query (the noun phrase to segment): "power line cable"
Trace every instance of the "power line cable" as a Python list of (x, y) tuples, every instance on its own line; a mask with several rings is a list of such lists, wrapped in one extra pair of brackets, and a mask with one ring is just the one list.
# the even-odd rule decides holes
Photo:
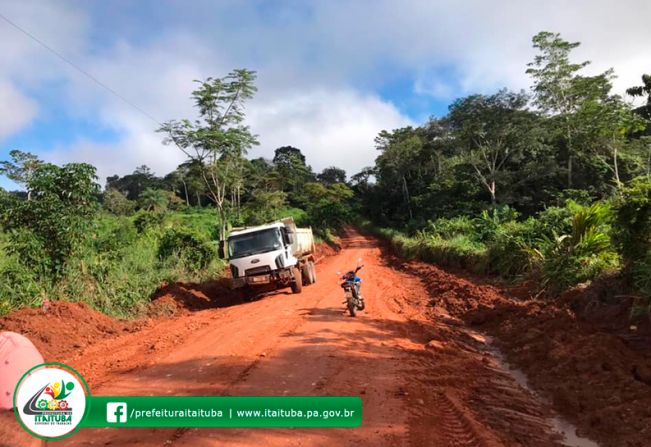
[(24, 34), (52, 53), (66, 63), (118, 98), (126, 104), (138, 111), (159, 126), (163, 125), (158, 120), (146, 111), (132, 102), (85, 70), (77, 65), (69, 59), (59, 52), (11, 20), (1, 13), (0, 14), (0, 18), (16, 29)]

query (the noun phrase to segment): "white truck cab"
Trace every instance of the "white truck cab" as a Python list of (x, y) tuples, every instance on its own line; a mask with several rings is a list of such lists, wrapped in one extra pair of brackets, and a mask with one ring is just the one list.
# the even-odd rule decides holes
[(314, 256), (314, 240), (311, 228), (297, 228), (292, 218), (287, 218), (271, 223), (254, 227), (234, 229), (227, 238), (227, 243), (222, 245), (221, 255), (225, 255), (226, 247), (232, 276), (232, 288), (273, 286), (278, 287), (291, 287), (294, 293), (301, 293), (303, 284), (308, 285), (316, 282), (316, 272)]

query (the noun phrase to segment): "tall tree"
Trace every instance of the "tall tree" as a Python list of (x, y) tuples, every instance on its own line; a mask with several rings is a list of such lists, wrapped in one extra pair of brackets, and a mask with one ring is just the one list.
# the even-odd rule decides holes
[(623, 151), (627, 146), (629, 136), (644, 129), (646, 124), (644, 119), (632, 111), (629, 105), (624, 102), (619, 95), (613, 95), (599, 101), (587, 102), (577, 114), (582, 124), (581, 134), (585, 135), (584, 144), (593, 148), (592, 154), (604, 163), (612, 173), (615, 184), (619, 189), (622, 185), (620, 163), (620, 157)]
[(651, 74), (642, 74), (642, 85), (636, 86), (631, 87), (626, 90), (627, 94), (628, 94), (634, 97), (640, 97), (644, 98), (646, 95), (646, 104), (651, 106)]
[(254, 84), (256, 77), (255, 72), (244, 69), (236, 69), (223, 78), (209, 78), (204, 81), (198, 81), (199, 87), (193, 91), (191, 96), (200, 118), (194, 121), (186, 119), (178, 121), (174, 120), (165, 123), (157, 130), (166, 134), (164, 143), (168, 144), (173, 143), (193, 161), (197, 162), (201, 167), (209, 198), (216, 204), (220, 218), (220, 238), (225, 238), (228, 223), (227, 212), (227, 201), (239, 200), (242, 187), (242, 160), (250, 147), (258, 143), (257, 138), (244, 123), (245, 116), (244, 105), (247, 100), (252, 98), (257, 90)]
[(386, 184), (390, 188), (401, 194), (402, 202), (409, 219), (413, 219), (412, 195), (409, 185), (412, 179), (420, 173), (420, 167), (417, 161), (423, 149), (423, 140), (417, 131), (411, 127), (407, 127), (388, 132), (383, 130), (375, 139), (376, 148), (382, 152), (376, 159), (377, 173), (381, 184)]
[(651, 74), (642, 74), (642, 85), (630, 87), (626, 91), (629, 96), (644, 98), (646, 95), (646, 104), (636, 108), (635, 112), (647, 120), (645, 132), (643, 132), (649, 154), (648, 158), (649, 162), (648, 165), (651, 165)]
[(138, 202), (139, 207), (148, 211), (161, 212), (166, 210), (170, 201), (170, 197), (173, 193), (164, 190), (147, 188), (140, 196)]
[(117, 190), (123, 194), (130, 200), (138, 200), (143, 191), (149, 188), (156, 189), (161, 189), (165, 188), (165, 182), (160, 178), (155, 175), (147, 165), (141, 165), (136, 168), (133, 173), (121, 177), (117, 175), (107, 177), (106, 186), (105, 190)]
[(195, 160), (189, 160), (180, 164), (178, 168), (182, 174), (186, 186), (187, 186), (189, 195), (195, 197), (195, 205), (200, 206), (202, 205), (202, 198), (206, 196), (206, 185), (203, 176), (203, 164)]
[(179, 165), (175, 170), (167, 174), (164, 179), (166, 183), (168, 183), (174, 192), (180, 191), (186, 206), (190, 205), (188, 185), (186, 179), (188, 175), (188, 170), (186, 166)]
[(28, 187), (29, 183), (37, 168), (38, 168), (44, 164), (36, 155), (18, 150), (12, 150), (9, 154), (13, 161), (4, 161), (0, 162), (0, 175), (4, 175), (11, 180), (18, 184), (27, 188), (27, 199), (31, 201), (31, 189)]
[(531, 63), (526, 71), (534, 79), (534, 102), (543, 111), (549, 115), (557, 117), (560, 121), (560, 129), (565, 141), (566, 150), (567, 188), (573, 188), (574, 165), (577, 148), (574, 140), (580, 124), (574, 119), (578, 110), (588, 101), (607, 95), (611, 88), (610, 81), (612, 74), (612, 69), (596, 76), (587, 77), (579, 75), (580, 70), (590, 64), (589, 60), (574, 64), (570, 60), (571, 51), (579, 46), (580, 42), (569, 42), (561, 38), (560, 33), (540, 32), (533, 39), (533, 45), (539, 52)]
[(306, 160), (300, 149), (290, 146), (283, 146), (275, 150), (273, 161), (275, 167), (278, 173), (283, 186), (283, 190), (290, 194), (290, 200), (295, 202), (295, 196), (307, 182), (312, 181), (314, 177), (311, 167), (306, 164)]
[(478, 178), (489, 194), (492, 205), (497, 202), (498, 183), (510, 181), (505, 174), (509, 169), (510, 162), (520, 162), (525, 156), (525, 151), (534, 151), (537, 143), (533, 128), (533, 114), (527, 110), (528, 96), (522, 92), (518, 93), (502, 90), (496, 94), (488, 96), (482, 95), (474, 95), (455, 101), (450, 107), (449, 118), (457, 133), (457, 143), (464, 157), (473, 168)]
[(324, 169), (317, 177), (318, 181), (319, 181), (327, 185), (331, 185), (337, 183), (346, 183), (346, 174), (345, 170), (334, 166), (332, 166)]
[(251, 191), (260, 190), (265, 192), (282, 191), (282, 182), (278, 171), (274, 169), (274, 165), (272, 161), (260, 157), (252, 160), (248, 166), (248, 171), (247, 175), (248, 181), (251, 186)]
[(443, 166), (445, 158), (451, 156), (453, 152), (454, 142), (450, 120), (446, 117), (441, 119), (433, 117), (423, 126), (425, 141), (435, 158), (435, 173), (438, 178), (443, 172)]

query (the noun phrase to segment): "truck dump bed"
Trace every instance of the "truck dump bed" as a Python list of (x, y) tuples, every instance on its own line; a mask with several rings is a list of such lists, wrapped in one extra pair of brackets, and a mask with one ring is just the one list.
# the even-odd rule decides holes
[(298, 257), (313, 253), (314, 251), (314, 239), (313, 234), (311, 228), (296, 228), (294, 244), (293, 243), (294, 251), (294, 255)]
[(311, 227), (305, 228), (297, 228), (292, 217), (281, 219), (281, 221), (295, 235), (292, 247), (294, 256), (301, 257), (310, 254), (314, 252), (314, 239)]

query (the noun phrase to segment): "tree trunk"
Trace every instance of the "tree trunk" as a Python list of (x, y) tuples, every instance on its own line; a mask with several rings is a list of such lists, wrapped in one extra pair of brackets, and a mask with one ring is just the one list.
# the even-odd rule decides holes
[(184, 188), (184, 193), (187, 207), (188, 206), (190, 206), (190, 204), (189, 199), (187, 186), (185, 181), (183, 179), (182, 181)]
[(496, 183), (494, 180), (490, 182), (489, 190), (491, 198), (491, 204), (494, 205), (496, 204)]
[(410, 202), (410, 198), (405, 176), (402, 177), (403, 183), (403, 192), (405, 196), (406, 203), (408, 208), (409, 218), (411, 221), (413, 218), (413, 216)]
[(221, 241), (225, 240), (226, 234), (226, 215), (225, 210), (223, 204), (220, 206), (218, 206), (218, 208), (220, 219), (220, 241)]
[(437, 176), (439, 177), (441, 176), (442, 166), (442, 155), (439, 151), (437, 154)]
[(571, 189), (573, 185), (573, 157), (572, 138), (571, 127), (569, 123), (569, 118), (566, 117), (566, 129), (568, 158), (567, 165), (567, 188)]
[(618, 167), (618, 161), (617, 157), (618, 153), (617, 145), (615, 143), (613, 146), (613, 162), (615, 179), (617, 184), (618, 189), (619, 188), (621, 184)]
[(239, 184), (237, 187), (237, 206), (238, 216), (238, 220), (241, 219), (241, 187)]

